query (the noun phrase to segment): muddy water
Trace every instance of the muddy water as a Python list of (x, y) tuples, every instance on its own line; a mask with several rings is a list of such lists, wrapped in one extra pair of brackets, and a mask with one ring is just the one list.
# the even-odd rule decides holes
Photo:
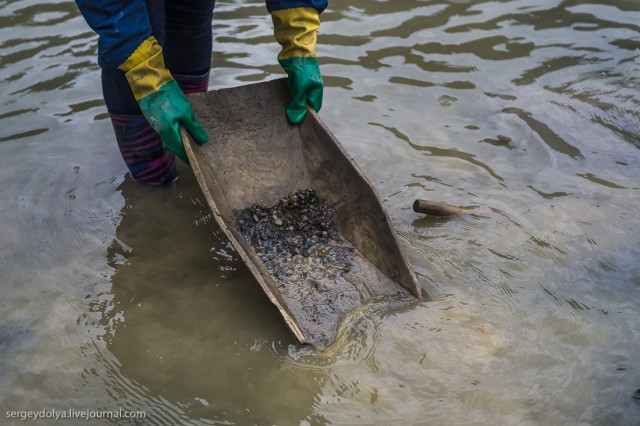
[[(322, 116), (379, 190), (429, 298), (408, 310), (389, 310), (383, 300), (363, 306), (343, 321), (336, 344), (321, 354), (296, 345), (274, 310), (214, 224), (190, 171), (183, 166), (179, 185), (164, 189), (143, 188), (130, 181), (115, 146), (100, 94), (95, 40), (71, 2), (24, 1), (0, 1), (0, 184), (0, 414), (5, 425), (10, 410), (143, 410), (148, 424), (240, 424), (635, 425), (640, 417), (640, 404), (631, 397), (640, 386), (640, 174), (640, 4), (635, 1), (336, 1), (325, 14), (318, 49), (327, 86)], [(220, 3), (213, 26), (215, 39), (212, 89), (281, 77), (269, 21), (261, 2)], [(444, 219), (419, 216), (410, 207), (417, 197), (478, 208), (488, 214)]]

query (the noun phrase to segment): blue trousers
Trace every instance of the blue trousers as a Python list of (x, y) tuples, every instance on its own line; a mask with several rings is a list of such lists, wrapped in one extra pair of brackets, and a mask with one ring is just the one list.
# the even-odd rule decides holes
[[(166, 66), (172, 73), (190, 76), (200, 76), (208, 73), (211, 66), (212, 38), (211, 23), (215, 4), (215, 0), (145, 0), (152, 29), (152, 34), (159, 42), (162, 47)], [(138, 115), (142, 114), (129, 86), (123, 71), (116, 68), (102, 67), (102, 90), (107, 109), (111, 114), (128, 115)]]

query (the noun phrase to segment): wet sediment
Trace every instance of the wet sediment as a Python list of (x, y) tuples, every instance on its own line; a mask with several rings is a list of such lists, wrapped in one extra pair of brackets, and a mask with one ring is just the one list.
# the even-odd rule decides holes
[(276, 282), (281, 293), (309, 341), (319, 348), (331, 343), (335, 337), (336, 327), (341, 317), (370, 298), (359, 277), (364, 261), (351, 244), (341, 236), (335, 212), (310, 188), (290, 194), (271, 207), (257, 204), (243, 210), (234, 210), (238, 230), (253, 246), (270, 274)]

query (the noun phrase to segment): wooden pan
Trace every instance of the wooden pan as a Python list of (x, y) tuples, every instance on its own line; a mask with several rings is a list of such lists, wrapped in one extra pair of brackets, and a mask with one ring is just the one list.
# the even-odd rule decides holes
[(272, 81), (188, 95), (194, 112), (209, 134), (210, 142), (203, 145), (196, 144), (183, 128), (182, 135), (186, 150), (198, 182), (218, 224), (273, 304), (277, 307), (288, 327), (299, 342), (323, 347), (335, 340), (337, 325), (341, 316), (354, 308), (354, 298), (340, 306), (340, 300), (336, 300), (332, 309), (341, 314), (321, 318), (320, 323), (306, 314), (317, 307), (312, 296), (292, 300), (284, 295), (252, 246), (237, 229), (233, 210), (246, 208), (256, 203), (270, 206), (294, 191), (311, 188), (335, 210), (341, 233), (356, 249), (363, 262), (351, 272), (349, 279), (357, 288), (357, 304), (362, 304), (379, 296), (389, 297), (403, 292), (420, 298), (421, 288), (376, 191), (350, 156), (315, 112), (310, 109), (301, 125), (291, 125), (283, 112), (289, 99), (285, 78)]

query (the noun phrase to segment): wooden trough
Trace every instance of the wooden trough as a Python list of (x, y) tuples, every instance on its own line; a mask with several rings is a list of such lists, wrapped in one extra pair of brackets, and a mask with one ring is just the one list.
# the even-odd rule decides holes
[[(289, 99), (285, 78), (272, 81), (188, 95), (195, 115), (208, 131), (210, 143), (197, 145), (185, 131), (181, 130), (187, 153), (199, 184), (216, 221), (266, 294), (279, 311), (297, 341), (322, 348), (334, 341), (339, 320), (343, 315), (374, 298), (387, 297), (421, 296), (421, 288), (376, 191), (350, 156), (315, 112), (310, 109), (302, 124), (294, 126), (287, 121), (284, 111)], [(350, 272), (338, 281), (324, 280), (323, 289), (331, 295), (318, 300), (318, 290), (309, 287), (302, 278), (297, 291), (290, 290), (291, 283), (283, 284), (270, 274), (254, 248), (238, 229), (233, 211), (257, 204), (272, 206), (288, 194), (309, 187), (335, 211), (342, 236), (355, 247), (356, 260)]]

